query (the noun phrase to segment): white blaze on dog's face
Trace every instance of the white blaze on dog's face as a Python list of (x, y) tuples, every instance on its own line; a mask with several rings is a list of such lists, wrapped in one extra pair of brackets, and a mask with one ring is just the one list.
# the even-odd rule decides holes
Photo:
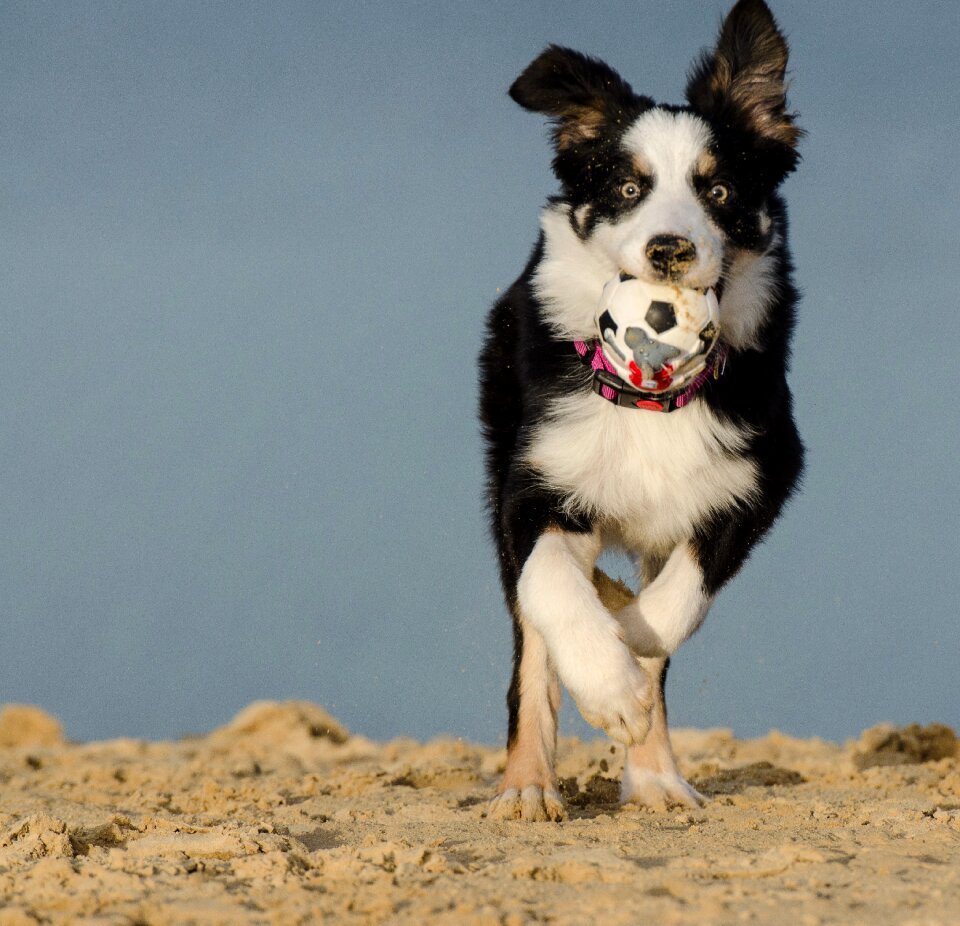
[(612, 262), (628, 273), (652, 283), (668, 280), (688, 288), (707, 288), (715, 286), (720, 276), (724, 258), (724, 236), (705, 208), (699, 181), (709, 176), (717, 162), (711, 151), (713, 140), (710, 128), (702, 119), (690, 113), (654, 108), (641, 115), (622, 136), (621, 144), (634, 174), (623, 181), (621, 193), (625, 200), (639, 200), (629, 212), (598, 221), (590, 235)]

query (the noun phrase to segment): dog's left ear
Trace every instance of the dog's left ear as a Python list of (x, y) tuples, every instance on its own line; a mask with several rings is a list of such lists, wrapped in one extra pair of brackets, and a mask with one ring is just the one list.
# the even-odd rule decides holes
[(785, 75), (788, 57), (787, 44), (764, 0), (739, 0), (724, 20), (716, 49), (703, 55), (692, 71), (686, 89), (687, 100), (694, 109), (714, 117), (731, 115), (764, 138), (794, 149), (803, 131), (795, 124), (793, 114), (787, 112)]

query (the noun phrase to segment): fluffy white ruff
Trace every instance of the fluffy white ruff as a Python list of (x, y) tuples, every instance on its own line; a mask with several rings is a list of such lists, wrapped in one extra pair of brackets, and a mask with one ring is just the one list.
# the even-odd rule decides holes
[(587, 392), (565, 396), (554, 403), (547, 419), (534, 429), (524, 457), (546, 484), (566, 495), (569, 510), (589, 514), (631, 551), (665, 554), (693, 535), (694, 527), (711, 513), (751, 497), (756, 492), (758, 475), (754, 461), (738, 455), (749, 434), (717, 419), (703, 402), (696, 402), (673, 414), (621, 409)]
[(742, 350), (759, 346), (757, 337), (771, 307), (779, 294), (777, 285), (778, 273), (775, 259), (770, 250), (779, 243), (779, 236), (775, 234), (765, 253), (737, 252), (727, 272), (723, 296), (719, 306), (720, 324), (723, 339), (734, 348)]
[(533, 288), (545, 308), (545, 320), (552, 328), (556, 336), (564, 340), (589, 339), (597, 335), (594, 317), (604, 284), (618, 273), (619, 269), (615, 260), (605, 253), (592, 238), (582, 240), (571, 227), (568, 204), (557, 204), (542, 211), (540, 223), (544, 236), (544, 255), (533, 276)]

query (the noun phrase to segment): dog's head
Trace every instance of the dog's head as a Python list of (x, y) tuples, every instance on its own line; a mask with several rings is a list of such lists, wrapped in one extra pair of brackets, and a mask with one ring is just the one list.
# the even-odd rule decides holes
[(606, 64), (566, 48), (551, 46), (532, 62), (510, 88), (510, 96), (523, 107), (549, 116), (553, 123), (554, 169), (562, 187), (560, 202), (575, 234), (612, 267), (652, 282), (671, 281), (687, 287), (717, 287), (736, 254), (764, 252), (774, 232), (769, 211), (770, 196), (798, 162), (796, 146), (800, 132), (787, 108), (785, 94), (786, 44), (764, 0), (740, 0), (724, 21), (716, 47), (695, 63), (686, 88), (687, 106), (664, 106), (638, 94)]

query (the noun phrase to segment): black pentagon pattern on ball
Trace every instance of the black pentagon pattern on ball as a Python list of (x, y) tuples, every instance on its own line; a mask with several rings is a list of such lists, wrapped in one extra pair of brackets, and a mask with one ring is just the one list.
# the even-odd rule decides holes
[(615, 335), (618, 330), (618, 326), (608, 310), (605, 310), (601, 315), (598, 322), (601, 332), (605, 332), (609, 329)]
[(663, 333), (676, 325), (676, 317), (674, 307), (671, 303), (656, 300), (651, 302), (649, 307), (645, 316), (645, 320), (656, 333)]

